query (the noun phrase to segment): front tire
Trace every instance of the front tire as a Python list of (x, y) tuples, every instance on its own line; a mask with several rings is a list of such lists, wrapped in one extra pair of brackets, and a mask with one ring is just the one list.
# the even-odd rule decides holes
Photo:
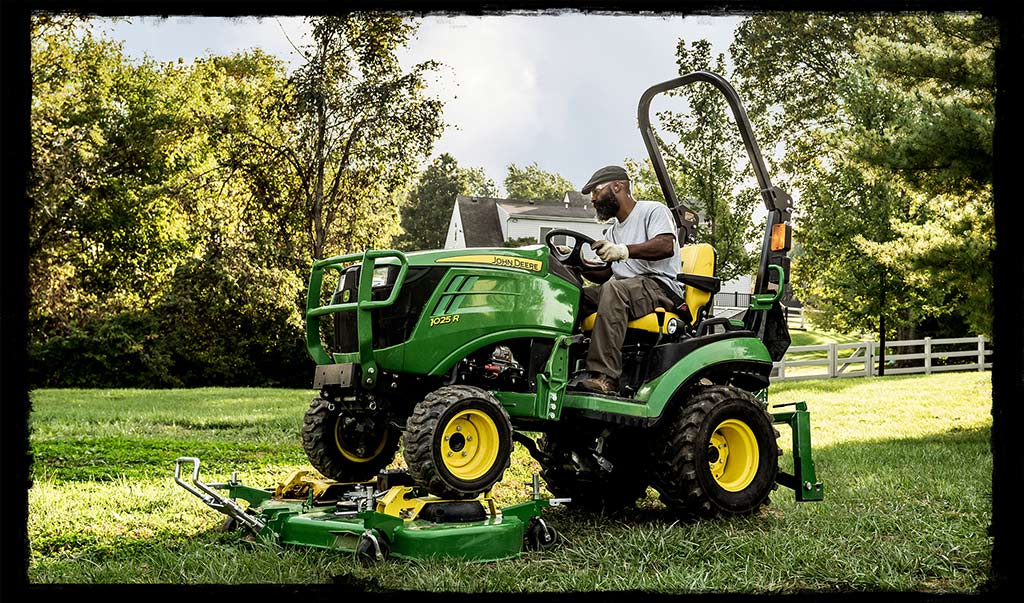
[(476, 387), (456, 385), (443, 387), (431, 393), (416, 406), (407, 423), (404, 439), (405, 446), (404, 457), (410, 474), (419, 486), (440, 497), (456, 499), (470, 498), (490, 489), (493, 485), (501, 480), (510, 463), (512, 448), (512, 427), (508, 414), (497, 400), (486, 391)]
[(659, 493), (661, 499), (670, 510), (686, 518), (714, 518), (754, 514), (768, 501), (770, 493), (774, 490), (781, 452), (776, 441), (779, 436), (766, 410), (748, 393), (735, 387), (718, 385), (702, 388), (683, 406), (671, 414), (653, 442), (652, 485)]
[(302, 436), (302, 445), (312, 466), (326, 477), (341, 482), (359, 482), (371, 480), (384, 468), (392, 462), (398, 449), (401, 433), (388, 426), (384, 416), (373, 415), (368, 412), (357, 414), (343, 411), (330, 401), (320, 398), (314, 398), (304, 417)]

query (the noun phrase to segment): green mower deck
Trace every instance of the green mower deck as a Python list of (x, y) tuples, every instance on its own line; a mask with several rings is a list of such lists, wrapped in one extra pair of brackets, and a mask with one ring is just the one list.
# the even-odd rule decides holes
[[(259, 538), (285, 546), (303, 546), (353, 553), (364, 565), (392, 557), (403, 559), (447, 557), (483, 562), (515, 557), (525, 550), (541, 550), (553, 547), (558, 539), (556, 530), (539, 516), (545, 507), (556, 506), (569, 500), (541, 498), (537, 476), (533, 482), (533, 498), (526, 502), (498, 509), (487, 492), (471, 500), (444, 500), (434, 496), (424, 496), (406, 482), (406, 476), (399, 472), (382, 472), (376, 481), (347, 483), (309, 478), (307, 471), (295, 471), (274, 489), (260, 489), (243, 485), (235, 475), (226, 483), (203, 483), (199, 478), (200, 460), (193, 457), (181, 457), (176, 460), (175, 482), (210, 507), (228, 516), (223, 525), (229, 529), (244, 527)], [(193, 464), (190, 484), (182, 479), (182, 464)], [(246, 500), (248, 507), (241, 506), (235, 499)]]

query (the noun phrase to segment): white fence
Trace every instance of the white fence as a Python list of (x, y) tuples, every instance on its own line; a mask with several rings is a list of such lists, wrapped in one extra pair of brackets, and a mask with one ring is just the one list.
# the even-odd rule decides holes
[(807, 323), (805, 315), (805, 309), (802, 307), (792, 308), (794, 307), (785, 307), (787, 324), (791, 329), (806, 330), (807, 326)]
[[(917, 340), (886, 341), (884, 375), (920, 373), (927, 374), (945, 371), (983, 371), (992, 367), (990, 357), (993, 352), (989, 340), (981, 335), (975, 338), (939, 339), (926, 338)], [(871, 377), (879, 375), (880, 350), (878, 341), (865, 341), (852, 343), (831, 343), (823, 345), (790, 347), (782, 360), (775, 363), (771, 378), (773, 381), (848, 377)], [(922, 350), (902, 353), (896, 350), (909, 347)], [(821, 367), (825, 370), (817, 370), (807, 367)], [(907, 361), (914, 361), (908, 367)]]

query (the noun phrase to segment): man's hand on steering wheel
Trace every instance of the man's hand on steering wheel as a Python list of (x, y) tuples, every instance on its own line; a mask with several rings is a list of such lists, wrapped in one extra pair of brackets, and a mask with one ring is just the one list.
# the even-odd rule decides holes
[[(603, 270), (609, 268), (608, 263), (594, 259), (584, 257), (582, 251), (583, 245), (588, 245), (592, 247), (595, 242), (591, 237), (578, 232), (562, 229), (555, 229), (548, 232), (545, 237), (545, 242), (551, 251), (552, 256), (581, 276), (585, 273)], [(573, 246), (569, 246), (555, 243), (554, 239), (559, 236), (564, 236), (575, 241)]]

